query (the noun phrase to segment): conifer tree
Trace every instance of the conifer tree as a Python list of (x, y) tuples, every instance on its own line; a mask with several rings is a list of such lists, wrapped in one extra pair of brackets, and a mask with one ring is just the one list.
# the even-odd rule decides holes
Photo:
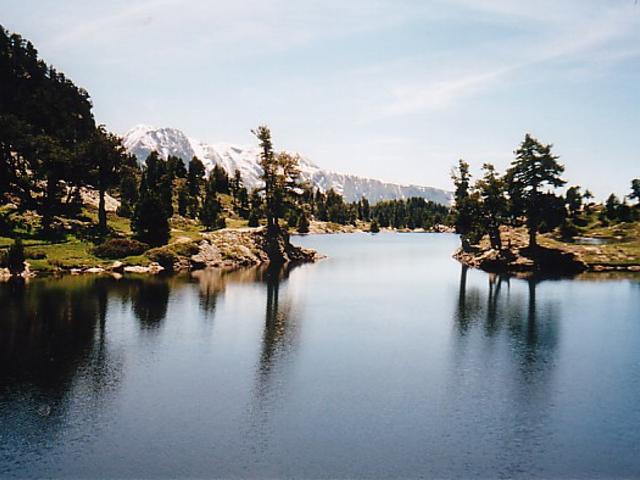
[(505, 194), (505, 188), (504, 179), (499, 176), (492, 164), (486, 163), (483, 165), (484, 177), (477, 182), (476, 187), (479, 193), (481, 201), (481, 205), (482, 221), (488, 234), (492, 248), (499, 250), (502, 248), (502, 244), (500, 230), (500, 226), (504, 223), (507, 212), (507, 200)]
[(18, 237), (10, 247), (6, 255), (6, 265), (12, 275), (20, 275), (25, 269), (25, 256), (23, 244), (21, 239)]
[(525, 139), (515, 153), (516, 157), (507, 173), (507, 179), (512, 209), (512, 213), (514, 217), (524, 216), (529, 235), (529, 247), (533, 248), (537, 247), (537, 234), (543, 224), (549, 225), (552, 221), (556, 221), (554, 208), (559, 198), (550, 192), (544, 190), (563, 186), (565, 181), (560, 178), (565, 168), (557, 162), (558, 157), (551, 153), (552, 145), (544, 145), (527, 133)]
[(285, 208), (292, 203), (291, 199), (295, 196), (295, 192), (298, 186), (299, 166), (299, 156), (281, 152), (276, 155), (273, 148), (270, 129), (266, 126), (260, 126), (252, 132), (259, 139), (261, 152), (259, 161), (263, 171), (262, 178), (264, 185), (264, 208), (267, 220), (267, 228), (269, 232), (273, 233), (279, 229), (278, 220), (283, 216)]
[(200, 221), (209, 230), (217, 229), (225, 227), (225, 221), (222, 215), (222, 207), (218, 197), (218, 194), (216, 189), (218, 178), (212, 173), (209, 178), (206, 185), (205, 197), (200, 212)]
[(454, 199), (454, 204), (452, 211), (456, 231), (460, 236), (462, 247), (465, 251), (469, 250), (471, 246), (479, 241), (483, 233), (479, 222), (480, 214), (480, 200), (477, 192), (471, 192), (471, 177), (468, 163), (460, 158), (457, 169), (454, 169), (451, 175), (455, 186)]
[(621, 204), (620, 201), (616, 195), (612, 193), (607, 199), (605, 204), (605, 208), (606, 216), (609, 220), (616, 220), (618, 217), (618, 210)]
[(126, 157), (125, 151), (120, 138), (113, 134), (109, 133), (103, 125), (100, 125), (88, 143), (85, 154), (93, 168), (91, 172), (99, 193), (98, 218), (98, 227), (101, 233), (106, 233), (107, 229), (107, 217), (105, 205), (105, 196), (107, 191), (118, 183), (120, 173), (120, 169)]
[(637, 178), (632, 180), (631, 185), (631, 189), (632, 193), (629, 195), (629, 199), (633, 200), (634, 198), (640, 205), (640, 178)]
[(572, 217), (575, 219), (579, 214), (582, 208), (582, 202), (586, 195), (581, 194), (579, 186), (573, 186), (568, 188), (565, 195), (567, 207), (570, 215)]
[(169, 240), (170, 229), (169, 222), (170, 215), (166, 208), (166, 203), (161, 193), (150, 187), (148, 171), (146, 168), (142, 174), (142, 178), (140, 182), (140, 193), (131, 220), (131, 227), (137, 239), (152, 246), (158, 246), (166, 244)]
[(188, 200), (188, 204), (186, 212), (186, 216), (193, 218), (197, 218), (200, 208), (201, 187), (204, 181), (205, 169), (204, 165), (198, 158), (194, 156), (189, 163), (187, 177), (187, 186), (189, 199)]
[(131, 217), (135, 205), (138, 199), (140, 185), (139, 184), (141, 173), (136, 157), (131, 154), (125, 157), (121, 166), (121, 171), (119, 188), (120, 198), (120, 205), (117, 214), (123, 217)]
[(307, 215), (303, 210), (298, 218), (297, 229), (298, 233), (304, 234), (309, 233), (310, 222), (309, 221), (307, 217)]

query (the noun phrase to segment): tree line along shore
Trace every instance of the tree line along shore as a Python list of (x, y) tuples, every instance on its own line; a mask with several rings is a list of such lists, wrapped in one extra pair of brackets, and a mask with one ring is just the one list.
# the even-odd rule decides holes
[[(185, 159), (151, 152), (145, 160), (127, 153), (120, 138), (95, 122), (89, 94), (52, 66), (44, 62), (31, 42), (0, 27), (0, 192), (0, 273), (19, 275), (28, 267), (31, 271), (50, 272), (87, 271), (155, 271), (214, 266), (235, 267), (265, 262), (313, 259), (313, 253), (293, 249), (289, 241), (289, 233), (369, 231), (457, 231), (463, 244), (457, 257), (470, 265), (508, 270), (533, 262), (534, 268), (546, 268), (538, 259), (549, 250), (562, 250), (582, 262), (633, 266), (638, 263), (638, 207), (612, 195), (603, 206), (593, 203), (590, 193), (571, 186), (563, 197), (552, 190), (563, 186), (562, 168), (548, 146), (527, 135), (517, 154), (513, 166), (502, 176), (490, 165), (484, 165), (484, 176), (472, 185), (468, 165), (461, 160), (454, 175), (455, 201), (453, 208), (418, 198), (371, 203), (365, 198), (349, 203), (337, 192), (320, 190), (300, 181), (298, 155), (274, 149), (270, 128), (261, 125), (252, 131), (259, 146), (263, 188), (247, 190), (238, 171), (228, 172), (216, 165), (209, 173), (198, 158)], [(573, 240), (581, 236), (608, 239), (603, 245), (587, 246)], [(629, 201), (638, 200), (640, 181), (635, 179)], [(528, 233), (528, 246), (522, 243), (521, 229)]]

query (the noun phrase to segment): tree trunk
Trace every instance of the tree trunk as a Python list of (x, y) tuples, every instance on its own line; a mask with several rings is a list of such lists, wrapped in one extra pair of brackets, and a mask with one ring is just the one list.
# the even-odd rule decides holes
[(491, 243), (492, 248), (496, 250), (501, 250), (502, 248), (501, 236), (499, 228), (494, 228), (490, 231), (490, 235), (489, 235)]
[(471, 250), (471, 245), (467, 236), (465, 235), (467, 234), (461, 234), (460, 236), (461, 244), (463, 251), (468, 252)]
[(107, 218), (105, 204), (105, 191), (103, 187), (100, 187), (99, 192), (98, 219), (99, 217), (99, 230), (103, 233), (107, 231)]
[(52, 175), (47, 175), (45, 201), (42, 223), (43, 229), (47, 235), (51, 232), (51, 225), (56, 209), (56, 192), (58, 181), (59, 180)]
[(537, 233), (535, 228), (530, 228), (529, 231), (529, 248), (537, 248), (538, 244), (537, 243), (537, 239), (536, 235)]

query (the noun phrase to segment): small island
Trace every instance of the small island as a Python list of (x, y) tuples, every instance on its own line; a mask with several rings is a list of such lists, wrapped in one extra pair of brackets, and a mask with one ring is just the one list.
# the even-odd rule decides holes
[(595, 204), (589, 190), (582, 191), (580, 186), (570, 186), (562, 196), (554, 191), (567, 183), (561, 178), (564, 168), (552, 152), (552, 145), (545, 145), (527, 133), (523, 142), (515, 152), (515, 158), (508, 170), (501, 176), (492, 164), (483, 164), (483, 177), (472, 185), (469, 164), (462, 159), (452, 174), (455, 190), (455, 203), (452, 210), (453, 222), (461, 240), (461, 246), (453, 256), (465, 265), (490, 272), (520, 275), (571, 275), (585, 271), (640, 271), (640, 179), (631, 180), (631, 192), (621, 201), (612, 193), (604, 204)]

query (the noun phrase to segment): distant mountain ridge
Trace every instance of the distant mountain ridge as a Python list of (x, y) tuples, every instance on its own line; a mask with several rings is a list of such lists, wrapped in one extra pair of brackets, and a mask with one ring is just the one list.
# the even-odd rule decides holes
[[(231, 176), (236, 169), (240, 171), (245, 185), (250, 189), (261, 185), (260, 176), (262, 171), (258, 161), (259, 157), (259, 146), (239, 146), (226, 143), (207, 144), (189, 137), (180, 130), (172, 128), (157, 128), (146, 125), (138, 125), (127, 132), (122, 140), (128, 152), (134, 154), (141, 163), (151, 151), (156, 151), (165, 158), (169, 155), (177, 156), (188, 162), (193, 156), (197, 156), (209, 171), (216, 164), (222, 166)], [(415, 185), (404, 185), (373, 179), (323, 170), (305, 157), (301, 157), (300, 167), (302, 179), (324, 192), (332, 188), (348, 201), (356, 201), (364, 196), (372, 203), (382, 200), (399, 199), (419, 197), (443, 204), (450, 204), (452, 199), (451, 192), (431, 187)]]

